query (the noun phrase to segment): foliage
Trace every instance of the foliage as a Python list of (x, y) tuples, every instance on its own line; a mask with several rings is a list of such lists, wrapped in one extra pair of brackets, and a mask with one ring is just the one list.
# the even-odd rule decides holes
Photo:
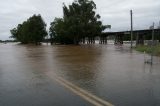
[(78, 44), (82, 38), (83, 39), (85, 37), (90, 37), (88, 38), (94, 37), (100, 35), (103, 30), (105, 30), (106, 26), (102, 25), (102, 22), (98, 19), (100, 19), (100, 15), (95, 13), (96, 8), (96, 4), (93, 1), (89, 0), (75, 0), (71, 5), (67, 6), (64, 3), (63, 6), (63, 18), (55, 18), (55, 20), (51, 23), (50, 32), (51, 39), (62, 44)]
[(26, 21), (25, 21), (21, 24), (20, 24), (15, 28), (14, 28), (10, 31), (12, 35), (11, 37), (24, 44), (31, 43), (39, 44), (44, 38), (47, 34), (46, 28), (46, 24), (45, 23), (40, 15), (34, 15), (31, 17)]

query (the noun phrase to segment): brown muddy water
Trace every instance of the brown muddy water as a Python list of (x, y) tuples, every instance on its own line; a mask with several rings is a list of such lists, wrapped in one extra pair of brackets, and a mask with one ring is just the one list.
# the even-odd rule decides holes
[[(0, 105), (3, 104), (3, 105), (8, 103), (8, 105), (12, 104), (23, 103), (32, 103), (38, 105), (39, 101), (43, 105), (48, 105), (47, 103), (54, 105), (61, 106), (66, 105), (59, 101), (57, 97), (53, 97), (52, 96), (52, 89), (56, 89), (56, 95), (61, 95), (63, 99), (68, 101), (72, 98), (68, 98), (69, 94), (61, 93), (61, 89), (52, 85), (59, 85), (54, 81), (52, 81), (46, 73), (52, 73), (65, 79), (99, 97), (112, 103), (117, 106), (160, 106), (160, 57), (154, 57), (154, 62), (152, 66), (148, 64), (144, 64), (144, 60), (150, 59), (150, 56), (135, 51), (126, 46), (102, 45), (89, 45), (73, 46), (71, 45), (67, 46), (53, 45), (55, 46), (45, 45), (40, 46), (9, 44), (0, 44)], [(77, 100), (74, 105), (79, 105), (84, 106), (81, 100)], [(53, 103), (53, 98), (58, 102)], [(69, 105), (74, 103), (68, 102)], [(38, 94), (38, 97), (34, 96)], [(51, 101), (49, 97), (51, 97), (52, 99)]]

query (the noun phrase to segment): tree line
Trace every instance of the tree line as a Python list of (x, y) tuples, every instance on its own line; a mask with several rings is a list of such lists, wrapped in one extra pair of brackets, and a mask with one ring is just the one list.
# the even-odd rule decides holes
[[(107, 27), (108, 26), (103, 25), (101, 21), (100, 20), (100, 15), (98, 14), (96, 14), (96, 4), (91, 0), (74, 0), (72, 4), (67, 6), (63, 3), (63, 17), (61, 18), (55, 18), (53, 22), (51, 22), (49, 30), (50, 40), (51, 43), (68, 44), (78, 44), (81, 42), (85, 43), (85, 38), (87, 37), (89, 42), (91, 43), (94, 41), (95, 37), (95, 36), (99, 36)], [(11, 37), (24, 44), (32, 43), (39, 44), (44, 40), (47, 35), (46, 26), (46, 24), (42, 18), (41, 15), (34, 15), (28, 19), (21, 24), (18, 24), (18, 26), (10, 31), (12, 35)]]

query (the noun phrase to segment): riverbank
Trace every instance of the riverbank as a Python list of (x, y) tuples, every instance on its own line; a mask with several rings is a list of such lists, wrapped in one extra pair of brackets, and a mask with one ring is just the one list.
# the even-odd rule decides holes
[(135, 47), (135, 51), (136, 50), (140, 52), (145, 52), (149, 54), (151, 54), (153, 50), (153, 55), (160, 56), (160, 44), (158, 45), (157, 45), (152, 48), (151, 46), (143, 45), (139, 45)]

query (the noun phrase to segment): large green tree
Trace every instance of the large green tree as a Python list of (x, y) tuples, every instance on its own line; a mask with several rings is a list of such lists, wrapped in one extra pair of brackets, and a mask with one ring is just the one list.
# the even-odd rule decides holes
[(39, 44), (45, 37), (47, 35), (46, 26), (46, 25), (41, 16), (42, 15), (34, 15), (31, 17), (26, 21), (25, 21), (21, 24), (20, 24), (15, 28), (14, 28), (10, 31), (12, 35), (11, 37), (24, 44), (31, 43)]
[(100, 19), (100, 15), (95, 13), (96, 8), (96, 4), (91, 0), (75, 0), (71, 5), (67, 6), (64, 3), (63, 6), (63, 18), (57, 18), (51, 23), (50, 32), (50, 36), (60, 43), (65, 44), (72, 43), (77, 44), (83, 39), (86, 37), (87, 37), (90, 39), (94, 38), (96, 36), (100, 35), (103, 30), (105, 30), (106, 26), (102, 25), (102, 22), (98, 19)]

